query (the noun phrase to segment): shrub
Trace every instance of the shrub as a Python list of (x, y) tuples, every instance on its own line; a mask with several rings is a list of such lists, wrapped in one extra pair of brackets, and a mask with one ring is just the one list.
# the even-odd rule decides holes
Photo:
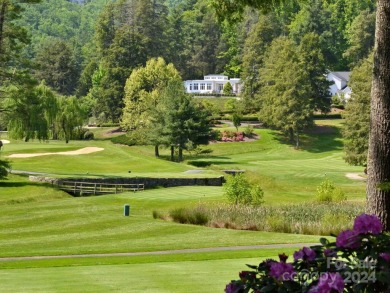
[(263, 196), (264, 198), (264, 193), (260, 185), (253, 185), (250, 192), (251, 198), (250, 204), (255, 205), (255, 206), (260, 205), (264, 203)]
[(250, 269), (239, 273), (239, 280), (233, 280), (225, 287), (225, 292), (229, 293), (250, 292), (306, 292), (310, 293), (319, 292), (327, 293), (338, 292), (390, 292), (390, 235), (382, 234), (382, 224), (377, 216), (363, 214), (355, 218), (353, 229), (341, 232), (333, 242), (323, 238), (319, 239), (321, 244), (309, 247), (304, 247), (294, 253), (292, 262), (287, 262), (288, 257), (285, 253), (279, 254), (279, 260), (268, 259), (257, 265), (247, 265)]
[(94, 138), (94, 133), (90, 131), (86, 131), (83, 136), (83, 139), (86, 140), (93, 140)]
[(249, 125), (247, 125), (244, 130), (244, 134), (246, 138), (247, 137), (249, 138), (253, 137), (254, 131), (254, 130), (253, 126)]
[(124, 135), (121, 135), (114, 137), (111, 138), (111, 141), (116, 144), (121, 144), (131, 146), (136, 145), (136, 141), (131, 137), (130, 137), (126, 134), (122, 134)]
[(11, 165), (10, 165), (9, 161), (5, 160), (0, 160), (0, 180), (6, 178), (10, 169), (11, 169)]
[(259, 205), (263, 203), (263, 192), (260, 186), (251, 184), (244, 174), (237, 174), (228, 176), (226, 182), (223, 187), (224, 187), (225, 194), (230, 202), (235, 204), (254, 205)]
[(231, 94), (233, 90), (232, 86), (230, 82), (228, 82), (224, 85), (223, 90), (223, 94), (227, 95)]
[(322, 182), (321, 183), (317, 188), (316, 200), (320, 202), (326, 203), (337, 202), (341, 202), (346, 200), (347, 199), (345, 194), (340, 188), (336, 188), (333, 183), (333, 182), (328, 179), (327, 179)]
[(171, 211), (170, 210), (170, 215), (172, 219), (176, 222), (184, 224), (205, 225), (207, 224), (209, 220), (207, 215), (203, 209), (201, 208), (203, 207), (199, 207), (195, 209), (178, 208)]
[(213, 163), (209, 161), (188, 161), (187, 163), (193, 166), (201, 168), (210, 166)]
[(222, 139), (222, 133), (218, 130), (211, 130), (209, 135), (210, 139), (210, 140), (214, 140), (218, 141)]
[(230, 142), (235, 141), (235, 142), (239, 141), (243, 141), (244, 139), (244, 134), (242, 132), (224, 131), (222, 133), (221, 141), (228, 142)]

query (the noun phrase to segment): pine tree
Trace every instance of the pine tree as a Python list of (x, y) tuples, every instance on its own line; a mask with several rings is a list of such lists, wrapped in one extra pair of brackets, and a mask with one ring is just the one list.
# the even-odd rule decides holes
[(370, 98), (372, 79), (371, 75), (372, 69), (372, 55), (360, 65), (353, 69), (349, 83), (352, 90), (351, 98), (348, 101), (344, 114), (345, 121), (343, 129), (343, 136), (345, 140), (344, 144), (345, 154), (344, 160), (350, 164), (363, 166), (367, 164), (367, 157), (369, 136), (370, 110)]
[(259, 119), (268, 125), (280, 129), (289, 137), (290, 141), (294, 141), (297, 148), (300, 146), (300, 133), (313, 124), (313, 120), (311, 102), (311, 89), (307, 71), (300, 59), (297, 48), (294, 43), (285, 37), (279, 37), (273, 41), (266, 53), (264, 65), (261, 71), (261, 82), (262, 86), (259, 97), (261, 107)]

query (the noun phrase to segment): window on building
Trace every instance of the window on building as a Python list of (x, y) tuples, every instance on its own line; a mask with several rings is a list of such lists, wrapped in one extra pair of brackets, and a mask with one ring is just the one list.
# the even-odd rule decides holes
[(199, 87), (198, 83), (194, 83), (193, 87), (194, 85), (194, 90), (199, 90), (198, 85)]
[(211, 90), (212, 88), (212, 84), (211, 83), (207, 83), (207, 90)]
[(189, 86), (189, 89), (191, 92), (193, 87), (191, 83)]
[(200, 90), (205, 90), (205, 83), (201, 83), (200, 86)]

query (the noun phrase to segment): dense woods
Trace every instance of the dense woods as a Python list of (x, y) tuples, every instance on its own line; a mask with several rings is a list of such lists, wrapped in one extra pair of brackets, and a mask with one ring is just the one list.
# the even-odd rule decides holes
[[(198, 79), (208, 74), (219, 73), (241, 78), (243, 86), (238, 114), (253, 113), (267, 125), (281, 129), (296, 147), (300, 146), (300, 134), (312, 125), (314, 111), (325, 113), (330, 110), (329, 84), (325, 77), (327, 71), (348, 71), (356, 68), (357, 74), (369, 76), (369, 67), (365, 66), (362, 73), (361, 64), (369, 55), (374, 45), (375, 7), (372, 1), (356, 0), (315, 0), (279, 2), (255, 1), (257, 10), (246, 6), (245, 0), (234, 3), (221, 0), (111, 0), (88, 0), (66, 1), (32, 0), (26, 1), (2, 0), (0, 23), (1, 91), (3, 97), (1, 107), (5, 111), (0, 122), (3, 128), (18, 129), (16, 137), (25, 135), (24, 139), (35, 138), (58, 138), (58, 126), (53, 124), (60, 108), (58, 103), (50, 109), (51, 115), (44, 115), (49, 110), (28, 104), (30, 100), (44, 101), (47, 96), (39, 96), (43, 86), (49, 90), (57, 101), (73, 97), (86, 118), (85, 123), (120, 123), (124, 129), (136, 130), (146, 120), (135, 121), (129, 105), (140, 108), (138, 100), (131, 100), (125, 89), (140, 86), (132, 83), (131, 77), (138, 68), (143, 67), (153, 58), (160, 58), (176, 70), (179, 80)], [(367, 147), (346, 146), (346, 161), (355, 164), (366, 164), (364, 159), (355, 160), (349, 158), (366, 156)], [(367, 109), (365, 115), (351, 113), (348, 117), (358, 117), (361, 124), (367, 124)], [(34, 115), (16, 115), (21, 109), (33, 109)], [(353, 107), (353, 102), (347, 111), (363, 111), (363, 107)], [(142, 113), (137, 113), (137, 117), (150, 116), (150, 109)], [(354, 128), (345, 130), (345, 134), (354, 137)], [(158, 68), (149, 74), (159, 75)], [(354, 143), (354, 139), (348, 139), (347, 143)], [(29, 116), (35, 123), (26, 121)]]

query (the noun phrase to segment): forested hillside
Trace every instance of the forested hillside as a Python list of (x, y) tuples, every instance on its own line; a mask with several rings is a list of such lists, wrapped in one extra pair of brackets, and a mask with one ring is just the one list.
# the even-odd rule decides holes
[[(32, 78), (46, 90), (53, 91), (54, 95), (75, 96), (86, 116), (98, 122), (121, 122), (124, 105), (124, 87), (133, 70), (146, 64), (151, 58), (161, 57), (177, 69), (183, 80), (201, 78), (206, 74), (219, 73), (241, 78), (244, 86), (242, 94), (242, 111), (256, 113), (263, 122), (284, 130), (292, 138), (311, 125), (313, 110), (328, 112), (330, 105), (328, 84), (324, 77), (327, 70), (348, 71), (360, 64), (369, 54), (373, 46), (375, 21), (373, 0), (293, 0), (271, 8), (266, 15), (249, 8), (239, 14), (232, 14), (224, 18), (219, 9), (212, 5), (215, 0), (96, 0), (72, 1), (60, 0), (22, 1), (12, 0), (25, 9), (10, 24), (16, 24), (31, 39), (25, 47), (18, 46), (18, 69), (28, 69)], [(289, 115), (292, 108), (287, 101), (294, 101), (296, 115)], [(276, 98), (288, 92), (283, 101)], [(282, 118), (291, 117), (290, 121), (279, 122)], [(9, 70), (15, 66), (14, 62), (7, 65)], [(20, 110), (11, 107), (13, 114)], [(280, 84), (275, 85), (275, 78)]]

